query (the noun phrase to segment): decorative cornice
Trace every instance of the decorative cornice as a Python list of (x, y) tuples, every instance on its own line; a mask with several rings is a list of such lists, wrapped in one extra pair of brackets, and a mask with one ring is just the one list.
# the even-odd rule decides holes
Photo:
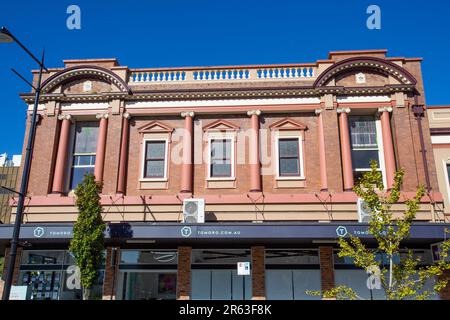
[(194, 118), (195, 114), (193, 111), (184, 111), (186, 112), (181, 112), (181, 117), (185, 118), (186, 117), (188, 116), (192, 118), (193, 116)]
[[(131, 95), (123, 92), (94, 94), (76, 94), (72, 95), (62, 94), (42, 94), (39, 102), (44, 103), (49, 101), (70, 102), (87, 102), (108, 101), (118, 99), (129, 101), (140, 101), (145, 100), (149, 101), (190, 100), (198, 100), (219, 99), (223, 100), (230, 99), (246, 99), (308, 97), (319, 97), (324, 94), (343, 95), (369, 95), (392, 94), (396, 92), (412, 92), (416, 89), (414, 85), (387, 85), (380, 87), (344, 87), (340, 86), (313, 88), (314, 87), (272, 88), (257, 88), (241, 90), (237, 89), (230, 90), (216, 89), (207, 91), (203, 90), (192, 90), (188, 91), (184, 90), (157, 91), (151, 92), (147, 91), (135, 92)], [(29, 104), (34, 102), (34, 93), (21, 94), (22, 99)]]
[(393, 111), (393, 108), (391, 107), (381, 107), (379, 108), (378, 109), (378, 113), (386, 112), (390, 112), (389, 113)]
[(247, 115), (250, 116), (254, 115), (258, 116), (261, 115), (261, 110), (251, 110), (247, 112)]
[(337, 108), (336, 111), (338, 114), (341, 113), (347, 113), (347, 114), (351, 112), (351, 109), (349, 108)]

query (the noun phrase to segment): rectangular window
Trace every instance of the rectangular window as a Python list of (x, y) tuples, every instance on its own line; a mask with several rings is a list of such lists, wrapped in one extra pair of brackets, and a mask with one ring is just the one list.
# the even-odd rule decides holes
[(280, 177), (301, 177), (300, 149), (300, 138), (278, 138), (278, 171)]
[(98, 135), (99, 123), (91, 121), (88, 122), (82, 121), (76, 123), (72, 161), (70, 190), (75, 189), (78, 184), (82, 182), (85, 174), (94, 173), (97, 141)]
[(233, 176), (232, 169), (232, 139), (212, 139), (210, 142), (210, 177), (215, 178), (224, 178), (222, 177), (230, 178)]
[(353, 116), (349, 118), (349, 125), (351, 144), (352, 165), (353, 169), (355, 182), (361, 177), (364, 172), (370, 171), (370, 161), (375, 160), (378, 164), (378, 168), (381, 168), (381, 163), (382, 157), (378, 139), (378, 132), (376, 120), (374, 116)]
[(166, 143), (165, 139), (160, 141), (146, 141), (145, 153), (144, 174), (144, 178), (166, 178)]

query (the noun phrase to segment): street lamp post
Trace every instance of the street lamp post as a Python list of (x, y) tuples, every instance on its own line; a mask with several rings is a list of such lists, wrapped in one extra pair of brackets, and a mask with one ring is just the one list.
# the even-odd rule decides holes
[(43, 70), (47, 70), (44, 65), (45, 52), (43, 50), (41, 60), (37, 59), (25, 46), (4, 27), (0, 28), (0, 43), (5, 43), (16, 42), (32, 59), (38, 63), (39, 67), (39, 72), (37, 84), (35, 88), (35, 96), (30, 129), (28, 137), (21, 183), (19, 192), (17, 192), (19, 197), (18, 200), (17, 209), (14, 226), (13, 235), (9, 252), (3, 295), (2, 300), (9, 300), (14, 270), (21, 225), (23, 216), (24, 202), (28, 184), (33, 146), (36, 128), (38, 106), (41, 90), (41, 83)]

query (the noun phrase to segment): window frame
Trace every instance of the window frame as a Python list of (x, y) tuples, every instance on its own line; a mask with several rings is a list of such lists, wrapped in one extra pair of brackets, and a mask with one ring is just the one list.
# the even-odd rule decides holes
[[(69, 137), (70, 141), (69, 145), (70, 151), (68, 161), (69, 165), (67, 166), (66, 173), (66, 179), (65, 188), (68, 193), (73, 192), (76, 188), (71, 188), (73, 176), (72, 177), (73, 167), (82, 168), (93, 168), (93, 174), (95, 170), (95, 160), (93, 165), (80, 165), (74, 166), (74, 158), (77, 156), (96, 156), (97, 151), (88, 153), (75, 153), (75, 145), (76, 133), (77, 123), (84, 122), (95, 122), (99, 124), (99, 122), (95, 120), (87, 119), (80, 119), (78, 120), (74, 120), (71, 125)], [(97, 143), (99, 137), (97, 135)]]
[[(276, 180), (305, 180), (304, 162), (303, 141), (303, 133), (298, 134), (293, 134), (281, 135), (277, 134), (275, 138), (275, 144), (276, 166)], [(280, 165), (279, 142), (281, 140), (291, 140), (296, 138), (298, 142), (298, 149), (299, 171), (299, 175), (280, 175)]]
[[(355, 168), (353, 165), (353, 151), (355, 150), (378, 151), (378, 155), (379, 161), (378, 160), (379, 169), (382, 174), (383, 183), (386, 189), (387, 184), (386, 175), (385, 160), (384, 156), (383, 135), (382, 130), (381, 121), (378, 116), (372, 115), (356, 115), (352, 116), (349, 116), (349, 118), (354, 117), (373, 117), (375, 124), (376, 135), (377, 143), (377, 148), (373, 147), (369, 148), (353, 148), (351, 141), (350, 142), (350, 148), (352, 160), (352, 173), (359, 172), (369, 172), (372, 170), (369, 168)], [(350, 138), (351, 140), (350, 122), (350, 118), (348, 127)]]
[(448, 167), (450, 167), (450, 158), (443, 160), (443, 167), (445, 179), (447, 194), (447, 198), (449, 202), (450, 200), (450, 177), (448, 173)]
[[(208, 154), (207, 169), (208, 173), (207, 176), (207, 180), (214, 181), (220, 181), (235, 180), (235, 135), (231, 136), (226, 134), (220, 135), (222, 134), (209, 134), (208, 139)], [(230, 176), (211, 176), (211, 168), (212, 164), (211, 161), (212, 141), (214, 140), (230, 140), (231, 144), (230, 148), (231, 150), (230, 159), (231, 163), (231, 169)]]
[[(145, 138), (141, 141), (143, 142), (141, 163), (141, 168), (140, 181), (167, 181), (168, 179), (168, 159), (169, 139), (167, 138), (158, 138), (154, 137), (156, 138)], [(147, 150), (147, 142), (164, 142), (165, 149), (164, 152), (164, 175), (161, 177), (146, 177), (147, 160), (146, 156)]]

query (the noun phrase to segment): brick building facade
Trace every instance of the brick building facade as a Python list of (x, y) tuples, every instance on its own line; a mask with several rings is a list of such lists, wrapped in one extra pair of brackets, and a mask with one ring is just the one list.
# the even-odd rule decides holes
[[(420, 183), (428, 188), (418, 213), (416, 225), (419, 229), (412, 240), (417, 254), (430, 261), (429, 245), (442, 239), (447, 217), (438, 209), (444, 202), (439, 187), (425, 105), (420, 58), (387, 57), (385, 50), (364, 51), (330, 52), (328, 59), (308, 64), (139, 69), (122, 66), (114, 59), (66, 60), (64, 67), (51, 69), (45, 74), (25, 212), (23, 237), (32, 246), (23, 250), (21, 271), (16, 281), (34, 288), (29, 293), (34, 298), (67, 298), (69, 290), (55, 285), (55, 271), (45, 273), (53, 283), (48, 292), (35, 289), (33, 274), (47, 261), (59, 266), (64, 287), (73, 273), (64, 271), (73, 262), (66, 250), (77, 211), (72, 190), (86, 172), (92, 172), (103, 185), (101, 199), (104, 210), (104, 220), (108, 222), (107, 246), (101, 294), (106, 299), (308, 299), (305, 290), (330, 288), (338, 284), (352, 284), (359, 279), (360, 294), (367, 297), (364, 270), (355, 270), (335, 255), (336, 239), (349, 233), (364, 236), (367, 224), (358, 222), (357, 198), (352, 189), (355, 181), (368, 167), (369, 159), (377, 159), (387, 189), (391, 186), (395, 169), (405, 168), (402, 202), (392, 208), (400, 213), (405, 207), (404, 199), (412, 196)], [(183, 202), (188, 199), (203, 199), (205, 203), (205, 223), (183, 224)], [(236, 262), (251, 262), (251, 276), (236, 274)], [(20, 96), (30, 105), (34, 99), (31, 92)]]

